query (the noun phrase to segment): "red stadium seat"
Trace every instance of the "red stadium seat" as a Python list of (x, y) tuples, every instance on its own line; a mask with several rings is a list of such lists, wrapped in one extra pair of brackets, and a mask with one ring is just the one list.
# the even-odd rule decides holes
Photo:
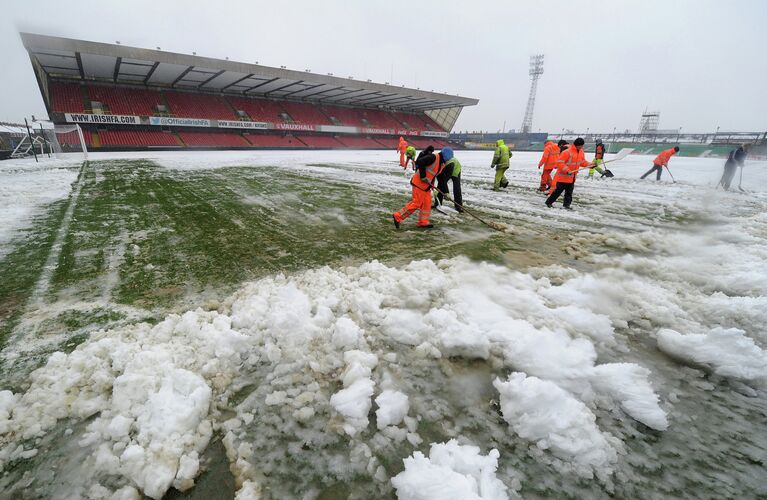
[(164, 91), (165, 98), (171, 113), (177, 117), (185, 117), (209, 119), (235, 120), (237, 118), (230, 106), (222, 97), (214, 95), (169, 91)]
[(174, 134), (168, 132), (156, 131), (116, 130), (103, 130), (99, 132), (99, 138), (102, 146), (180, 146)]
[(155, 115), (156, 111), (156, 106), (163, 103), (160, 93), (152, 90), (101, 86), (88, 86), (88, 93), (91, 101), (98, 101), (105, 105), (111, 114), (128, 115), (151, 116)]
[(236, 133), (210, 132), (179, 132), (179, 135), (186, 144), (191, 147), (221, 146), (224, 147), (245, 147), (249, 146), (248, 142), (240, 135)]
[(374, 139), (384, 147), (384, 148), (396, 150), (399, 142), (398, 138), (392, 137), (378, 137)]
[[(81, 148), (81, 143), (77, 131), (62, 133), (56, 133), (57, 140), (62, 147)], [(91, 132), (85, 129), (82, 129), (83, 134), (83, 138), (87, 146), (92, 145), (92, 137)]]
[(285, 110), (295, 123), (303, 124), (322, 125), (331, 125), (332, 123), (316, 106), (311, 104), (285, 101), (280, 103), (281, 107)]
[(49, 85), (49, 91), (52, 109), (54, 112), (67, 113), (81, 113), (85, 112), (83, 97), (80, 85), (71, 83), (59, 82), (52, 81)]
[(262, 99), (256, 99), (241, 97), (227, 96), (229, 102), (235, 110), (241, 110), (247, 113), (252, 121), (261, 122), (283, 123), (285, 121), (281, 115), (286, 112), (278, 102)]
[(328, 105), (330, 106), (319, 106), (322, 112), (327, 116), (333, 118), (342, 125), (346, 126), (367, 127), (370, 126), (365, 123), (359, 109), (355, 109)]
[(316, 148), (335, 149), (344, 148), (345, 146), (335, 138), (330, 136), (309, 136), (301, 135), (296, 137), (310, 148)]
[(373, 139), (366, 137), (344, 136), (340, 136), (335, 138), (346, 147), (354, 149), (381, 149), (385, 146)]
[(261, 148), (306, 148), (306, 145), (297, 138), (290, 135), (270, 134), (250, 134), (245, 136), (245, 137), (253, 146)]

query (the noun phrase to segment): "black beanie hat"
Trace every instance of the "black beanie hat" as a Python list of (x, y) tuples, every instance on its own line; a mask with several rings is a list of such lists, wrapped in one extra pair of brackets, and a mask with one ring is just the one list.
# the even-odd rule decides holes
[(572, 143), (576, 146), (583, 146), (585, 143), (584, 139), (579, 137), (580, 138), (574, 139), (576, 140)]
[(679, 146), (675, 146), (674, 149), (674, 150), (678, 152), (680, 150)]
[(568, 144), (568, 142), (562, 139), (560, 139), (557, 144), (560, 148), (561, 147)]

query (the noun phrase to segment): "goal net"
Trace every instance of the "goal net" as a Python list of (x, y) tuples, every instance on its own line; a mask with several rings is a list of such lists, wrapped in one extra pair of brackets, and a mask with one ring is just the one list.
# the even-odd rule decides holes
[(62, 158), (67, 157), (72, 158), (81, 155), (82, 159), (88, 160), (88, 151), (83, 132), (80, 126), (76, 125), (54, 125), (54, 129), (43, 129), (40, 131), (46, 144), (44, 145), (49, 149), (48, 153), (53, 154), (58, 158)]

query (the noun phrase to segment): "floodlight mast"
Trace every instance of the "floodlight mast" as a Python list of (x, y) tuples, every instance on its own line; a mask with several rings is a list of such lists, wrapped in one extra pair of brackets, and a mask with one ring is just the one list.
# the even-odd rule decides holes
[(544, 58), (544, 54), (538, 54), (530, 57), (530, 65), (529, 74), (531, 78), (531, 83), (530, 90), (525, 113), (521, 129), (522, 133), (529, 133), (532, 129), (533, 116), (538, 79), (544, 72), (543, 66)]

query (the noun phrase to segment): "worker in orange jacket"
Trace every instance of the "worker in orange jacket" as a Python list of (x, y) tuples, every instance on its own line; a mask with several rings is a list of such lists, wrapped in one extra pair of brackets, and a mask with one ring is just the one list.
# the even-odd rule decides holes
[(406, 166), (406, 160), (405, 156), (408, 145), (407, 141), (401, 136), (400, 136), (398, 145), (397, 150), (400, 155), (400, 166), (404, 169)]
[[(568, 142), (560, 139), (558, 142), (559, 149), (560, 151), (559, 155), (554, 155), (554, 169), (558, 168), (559, 164), (559, 158), (570, 146)], [(556, 188), (556, 177), (554, 176), (551, 181), (550, 186), (547, 192), (548, 196), (552, 194)]]
[(640, 177), (643, 179), (649, 175), (654, 171), (656, 171), (656, 181), (660, 180), (663, 166), (667, 167), (669, 161), (672, 156), (679, 152), (680, 148), (676, 145), (675, 147), (667, 150), (662, 151), (653, 161), (653, 167)]
[(560, 139), (556, 145), (551, 141), (546, 142), (541, 159), (538, 164), (538, 168), (543, 168), (539, 190), (543, 192), (552, 187), (552, 181), (551, 172), (556, 168), (559, 156), (568, 142)]
[(392, 215), (395, 227), (399, 229), (401, 222), (418, 210), (420, 211), (417, 227), (426, 228), (433, 228), (429, 221), (432, 205), (432, 190), (436, 181), (436, 177), (443, 171), (446, 162), (452, 159), (454, 155), (451, 148), (445, 147), (438, 153), (427, 153), (416, 160), (416, 171), (411, 179), (412, 193), (412, 199), (401, 209)]
[(563, 191), (565, 193), (563, 205), (565, 209), (571, 210), (572, 198), (575, 180), (579, 169), (591, 166), (592, 164), (585, 160), (585, 152), (583, 151), (584, 139), (579, 137), (572, 143), (574, 144), (559, 155), (558, 162), (559, 162), (554, 179), (556, 186), (554, 191), (547, 199), (545, 203), (547, 207), (552, 208), (552, 205), (558, 198)]

